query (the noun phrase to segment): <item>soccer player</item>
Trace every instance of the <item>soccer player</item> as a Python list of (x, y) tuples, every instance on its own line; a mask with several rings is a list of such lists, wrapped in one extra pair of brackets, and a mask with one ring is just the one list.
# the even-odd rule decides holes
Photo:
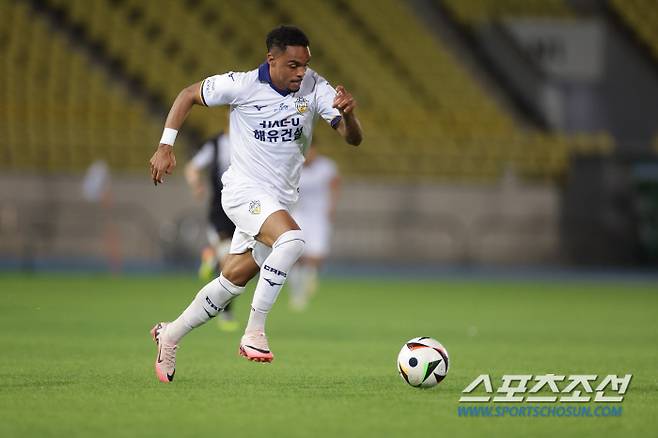
[(304, 252), (291, 271), (288, 285), (290, 289), (290, 304), (293, 309), (301, 311), (305, 309), (311, 296), (316, 291), (318, 271), (329, 251), (331, 230), (331, 223), (333, 219), (340, 188), (340, 178), (335, 163), (327, 157), (318, 154), (317, 148), (314, 142), (307, 152), (300, 178), (299, 187), (299, 199), (292, 211), (292, 216), (304, 232), (306, 242)]
[(175, 137), (193, 105), (209, 106), (230, 105), (231, 165), (223, 176), (222, 207), (236, 226), (228, 256), (219, 277), (204, 286), (180, 316), (170, 323), (160, 322), (150, 331), (158, 347), (155, 369), (160, 382), (170, 382), (174, 378), (177, 348), (183, 336), (215, 316), (235, 297), (241, 294), (249, 280), (260, 274), (254, 294), (245, 332), (240, 342), (239, 353), (251, 361), (271, 362), (274, 357), (265, 334), (266, 319), (291, 268), (304, 251), (304, 235), (290, 214), (290, 208), (296, 201), (299, 176), (304, 159), (303, 154), (311, 143), (314, 123), (319, 116), (328, 123), (351, 145), (359, 145), (362, 140), (362, 129), (355, 114), (356, 100), (343, 86), (331, 87), (325, 79), (308, 67), (311, 56), (308, 39), (300, 29), (292, 26), (279, 26), (271, 31), (266, 37), (267, 59), (257, 68), (247, 72), (230, 72), (209, 77), (182, 90), (175, 100), (166, 120), (162, 140), (150, 161), (153, 184), (162, 184), (164, 175), (171, 173), (176, 164), (173, 148)]
[[(202, 280), (209, 281), (216, 275), (216, 269), (221, 267), (230, 248), (231, 239), (236, 227), (226, 215), (221, 205), (221, 192), (222, 188), (221, 175), (228, 169), (230, 162), (230, 143), (228, 133), (221, 132), (206, 141), (185, 167), (185, 177), (194, 195), (198, 198), (203, 198), (207, 187), (202, 176), (203, 169), (208, 169), (209, 183), (211, 190), (207, 234), (209, 246), (204, 248), (201, 255), (201, 264), (199, 270), (199, 276)], [(230, 302), (219, 315), (218, 323), (220, 330), (231, 331), (237, 330), (238, 325), (231, 310)]]

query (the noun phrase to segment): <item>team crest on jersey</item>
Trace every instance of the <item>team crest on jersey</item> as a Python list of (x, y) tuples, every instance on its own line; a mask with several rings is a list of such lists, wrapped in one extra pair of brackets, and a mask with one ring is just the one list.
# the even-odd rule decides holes
[(261, 213), (261, 206), (260, 201), (256, 200), (252, 201), (251, 201), (249, 205), (249, 212), (252, 214), (256, 215)]
[(299, 114), (304, 114), (308, 109), (308, 101), (303, 97), (298, 97), (295, 101), (295, 106)]

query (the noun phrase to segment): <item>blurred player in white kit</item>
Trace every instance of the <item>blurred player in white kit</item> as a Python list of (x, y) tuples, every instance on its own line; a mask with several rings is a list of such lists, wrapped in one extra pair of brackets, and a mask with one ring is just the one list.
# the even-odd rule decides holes
[(306, 153), (306, 160), (301, 172), (299, 187), (300, 198), (292, 211), (293, 218), (304, 232), (306, 242), (303, 254), (291, 270), (288, 284), (290, 293), (290, 305), (293, 310), (301, 311), (307, 307), (310, 297), (315, 293), (317, 286), (318, 272), (329, 253), (333, 219), (340, 190), (340, 177), (335, 163), (329, 158), (319, 154), (315, 142)]

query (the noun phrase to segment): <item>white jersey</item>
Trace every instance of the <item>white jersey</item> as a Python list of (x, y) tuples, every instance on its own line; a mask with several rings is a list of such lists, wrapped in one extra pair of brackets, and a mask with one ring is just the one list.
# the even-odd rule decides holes
[(231, 72), (210, 77), (203, 81), (200, 90), (202, 100), (207, 106), (230, 105), (231, 166), (221, 179), (226, 190), (236, 186), (258, 188), (268, 191), (283, 204), (290, 205), (297, 201), (300, 172), (304, 161), (304, 153), (311, 142), (314, 123), (319, 116), (334, 127), (340, 122), (340, 112), (332, 107), (336, 92), (328, 82), (311, 69), (307, 69), (299, 91), (293, 92), (277, 90), (271, 81), (268, 64), (264, 63), (257, 69), (247, 72)]
[[(229, 136), (226, 134), (221, 134), (217, 139), (213, 139), (206, 142), (193, 157), (191, 161), (194, 166), (199, 169), (205, 169), (211, 165), (214, 157), (216, 157), (216, 165), (221, 175), (227, 170), (230, 164), (230, 145)], [(214, 151), (215, 145), (215, 141), (217, 141), (218, 150), (216, 156)]]
[(331, 182), (337, 175), (337, 171), (336, 166), (332, 160), (323, 156), (319, 156), (308, 165), (303, 167), (300, 180), (300, 197), (294, 209), (294, 217), (315, 218), (321, 217), (326, 219), (329, 213), (331, 198)]

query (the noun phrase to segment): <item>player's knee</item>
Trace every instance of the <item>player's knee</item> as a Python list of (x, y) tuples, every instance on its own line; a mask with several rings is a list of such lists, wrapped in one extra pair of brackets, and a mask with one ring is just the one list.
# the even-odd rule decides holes
[(272, 249), (278, 251), (284, 251), (292, 258), (296, 260), (303, 254), (305, 245), (304, 235), (301, 230), (290, 230), (281, 234), (277, 239), (272, 246)]
[(228, 280), (232, 283), (238, 286), (245, 286), (250, 279), (246, 277), (244, 270), (239, 266), (234, 264), (230, 264), (226, 263), (224, 268), (222, 270), (222, 275)]
[(258, 273), (259, 269), (250, 255), (245, 253), (246, 254), (235, 255), (229, 254), (222, 268), (222, 275), (233, 284), (240, 287), (244, 286)]

